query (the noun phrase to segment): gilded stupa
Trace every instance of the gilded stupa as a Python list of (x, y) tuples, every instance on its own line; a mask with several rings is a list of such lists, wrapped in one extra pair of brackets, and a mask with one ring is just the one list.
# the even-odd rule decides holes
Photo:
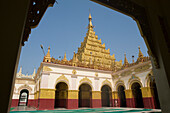
[(110, 49), (107, 49), (106, 51), (105, 43), (102, 44), (101, 40), (100, 38), (99, 40), (97, 35), (95, 35), (94, 29), (93, 31), (94, 26), (92, 24), (92, 19), (91, 14), (89, 14), (89, 18), (87, 19), (89, 19), (88, 30), (85, 37), (84, 36), (84, 41), (82, 42), (80, 48), (79, 46), (78, 51), (76, 55), (77, 55), (78, 60), (82, 63), (88, 64), (92, 64), (96, 66), (96, 67), (101, 66), (103, 66), (107, 68), (111, 68), (117, 66), (115, 67), (120, 68), (122, 65), (122, 61), (116, 62), (115, 61), (115, 55), (110, 55)]

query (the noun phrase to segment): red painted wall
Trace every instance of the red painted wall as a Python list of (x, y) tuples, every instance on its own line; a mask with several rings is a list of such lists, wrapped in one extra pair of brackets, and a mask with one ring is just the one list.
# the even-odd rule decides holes
[(12, 99), (11, 107), (17, 107), (18, 105), (19, 99)]
[(53, 110), (54, 108), (54, 99), (39, 99), (39, 110), (46, 110), (44, 109)]
[(68, 99), (67, 102), (67, 109), (78, 109), (78, 99)]
[(28, 106), (35, 107), (35, 100), (33, 99), (28, 99), (28, 103), (27, 106), (30, 107)]
[(135, 103), (134, 98), (126, 98), (126, 106), (128, 107), (135, 108)]
[(145, 97), (144, 99), (143, 97), (144, 108), (155, 109), (154, 101), (153, 97)]
[(101, 108), (101, 99), (92, 99), (92, 108)]

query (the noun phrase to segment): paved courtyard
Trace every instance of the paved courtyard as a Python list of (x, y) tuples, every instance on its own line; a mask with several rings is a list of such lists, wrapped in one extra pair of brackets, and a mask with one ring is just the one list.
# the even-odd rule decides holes
[(9, 113), (78, 113), (82, 112), (93, 113), (161, 113), (161, 110), (155, 109), (149, 109), (133, 108), (118, 108), (114, 107), (116, 108), (111, 107), (101, 108), (90, 108), (92, 109), (86, 108), (75, 109), (73, 110), (63, 109), (47, 110), (37, 110), (33, 108), (27, 108), (22, 107), (18, 108), (14, 108), (10, 110), (12, 111)]

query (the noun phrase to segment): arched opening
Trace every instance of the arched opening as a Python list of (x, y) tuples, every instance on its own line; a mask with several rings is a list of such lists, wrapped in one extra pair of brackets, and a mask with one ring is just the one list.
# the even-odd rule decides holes
[(66, 108), (67, 106), (68, 92), (68, 85), (66, 83), (62, 82), (61, 82), (56, 85), (55, 98), (55, 103), (54, 108)]
[(103, 107), (111, 107), (112, 105), (112, 92), (111, 88), (107, 85), (104, 85), (103, 87), (102, 85), (101, 92), (102, 106)]
[(131, 87), (134, 100), (135, 104), (135, 107), (138, 108), (143, 108), (144, 106), (143, 102), (142, 93), (140, 87), (141, 89), (141, 85), (139, 83), (135, 82), (136, 83), (133, 83)]
[(27, 106), (29, 94), (29, 91), (26, 89), (24, 89), (20, 91), (19, 102), (18, 101), (18, 106)]
[(120, 107), (126, 107), (126, 102), (125, 91), (123, 90), (125, 90), (124, 86), (120, 85), (119, 84), (118, 91), (118, 95), (120, 102)]
[(81, 86), (80, 84), (79, 91), (79, 107), (91, 107), (92, 92), (92, 89), (90, 85), (86, 84), (82, 84)]
[(150, 86), (152, 89), (152, 93), (154, 100), (155, 108), (157, 109), (161, 109), (159, 100), (158, 96), (157, 89), (155, 81), (155, 78), (154, 80), (150, 82)]

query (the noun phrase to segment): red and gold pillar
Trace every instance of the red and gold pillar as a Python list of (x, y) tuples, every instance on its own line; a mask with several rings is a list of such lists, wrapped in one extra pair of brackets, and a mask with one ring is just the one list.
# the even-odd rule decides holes
[(113, 104), (112, 103), (113, 107), (119, 107), (120, 105), (120, 103), (118, 99), (118, 92), (116, 91), (114, 91), (112, 92)]
[(152, 89), (149, 87), (143, 87), (141, 88), (143, 100), (144, 106), (144, 108), (154, 109), (155, 107), (154, 103), (154, 99), (152, 95)]
[(78, 90), (68, 90), (68, 96), (67, 105), (67, 109), (78, 109)]
[(95, 108), (101, 108), (101, 91), (92, 91), (92, 106), (90, 107)]
[(55, 89), (40, 89), (40, 96), (38, 101), (39, 109), (40, 110), (46, 109), (51, 110), (49, 109), (54, 109), (54, 105), (55, 95)]
[(133, 94), (131, 89), (127, 89), (129, 90), (125, 90), (126, 104), (127, 107), (130, 107), (135, 108), (135, 101), (133, 97)]

